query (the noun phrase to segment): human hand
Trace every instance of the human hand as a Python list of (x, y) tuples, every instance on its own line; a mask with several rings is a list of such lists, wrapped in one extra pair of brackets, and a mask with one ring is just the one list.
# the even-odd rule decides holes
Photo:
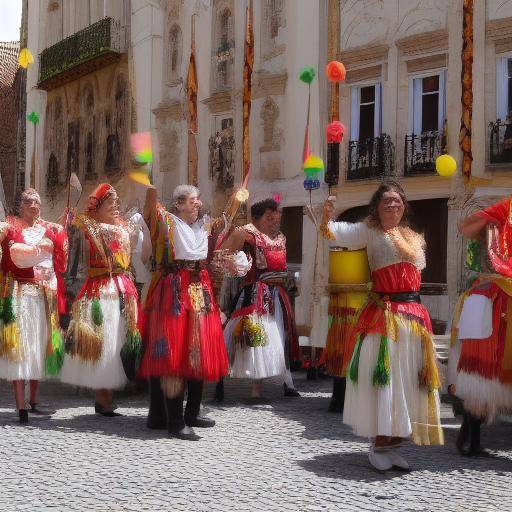
[(325, 220), (331, 220), (334, 218), (335, 214), (335, 210), (334, 203), (335, 197), (330, 195), (324, 203), (323, 210), (323, 216)]

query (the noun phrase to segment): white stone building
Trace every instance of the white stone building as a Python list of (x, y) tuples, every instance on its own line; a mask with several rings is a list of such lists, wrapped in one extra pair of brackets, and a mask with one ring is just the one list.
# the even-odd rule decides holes
[[(473, 34), (472, 180), (465, 186), (460, 175), (448, 180), (435, 174), (434, 160), (444, 147), (460, 164), (459, 133), (462, 112), (461, 95), (463, 0), (254, 0), (254, 57), (251, 123), (251, 202), (279, 193), (284, 210), (284, 228), (288, 235), (290, 266), (300, 273), (300, 294), (296, 303), (296, 319), (306, 332), (314, 325), (311, 341), (322, 345), (326, 321), (320, 298), (326, 294), (328, 246), (317, 242), (316, 230), (302, 208), (307, 199), (300, 165), (306, 113), (307, 88), (297, 77), (302, 66), (313, 65), (319, 73), (311, 88), (311, 143), (313, 151), (325, 156), (324, 126), (328, 123), (331, 88), (322, 71), (330, 59), (342, 60), (349, 72), (340, 92), (340, 116), (347, 129), (342, 147), (337, 207), (346, 218), (356, 218), (384, 175), (400, 178), (429, 244), (424, 299), (435, 320), (446, 321), (461, 284), (463, 250), (454, 226), (475, 186), (483, 187), (478, 196), (508, 194), (510, 158), (506, 149), (506, 115), (512, 108), (512, 3), (499, 0), (474, 0)], [(215, 214), (221, 210), (228, 194), (240, 182), (242, 153), (242, 101), (246, 0), (36, 0), (28, 2), (28, 47), (41, 58), (28, 70), (28, 112), (37, 111), (42, 115), (37, 134), (37, 172), (32, 183), (48, 193), (47, 214), (55, 218), (65, 203), (65, 177), (72, 166), (88, 190), (100, 179), (111, 179), (130, 203), (144, 190), (126, 179), (124, 172), (129, 164), (126, 142), (130, 133), (150, 130), (153, 135), (154, 160), (153, 177), (164, 201), (177, 183), (188, 180), (187, 70), (194, 26), (198, 83), (198, 183)], [(105, 16), (111, 18), (109, 51), (71, 62), (61, 68), (42, 67), (44, 50), (58, 58), (60, 49), (107, 25)], [(35, 141), (30, 128), (27, 132), (27, 170)], [(328, 194), (325, 186), (312, 196), (318, 207)]]

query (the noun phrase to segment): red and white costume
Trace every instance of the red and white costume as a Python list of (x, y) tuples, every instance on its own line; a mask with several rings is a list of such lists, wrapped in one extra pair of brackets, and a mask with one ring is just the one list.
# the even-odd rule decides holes
[(152, 212), (147, 220), (152, 238), (154, 271), (144, 307), (145, 317), (145, 350), (140, 369), (140, 377), (170, 377), (192, 380), (217, 381), (228, 373), (228, 364), (222, 331), (219, 309), (215, 301), (206, 261), (208, 254), (208, 233), (200, 221), (190, 225), (158, 205), (156, 212)]
[[(277, 284), (273, 278), (277, 274), (286, 272), (286, 237), (280, 232), (274, 239), (259, 231), (252, 223), (239, 228), (245, 232), (245, 243), (243, 249), (252, 265), (245, 278), (244, 286), (236, 302), (236, 306), (224, 330), (224, 334), (231, 364), (231, 376), (235, 378), (244, 378), (259, 379), (277, 376), (281, 376), (287, 385), (293, 388), (288, 364), (298, 359), (298, 342), (291, 302), (282, 284)], [(270, 280), (267, 285), (267, 276)]]
[(346, 348), (352, 353), (347, 370), (347, 386), (343, 421), (352, 427), (357, 435), (373, 438), (377, 436), (411, 437), (416, 444), (443, 444), (443, 437), (439, 419), (439, 402), (438, 389), (440, 385), (431, 333), (431, 323), (427, 310), (418, 301), (421, 282), (421, 271), (425, 266), (424, 239), (408, 228), (398, 227), (386, 232), (363, 223), (330, 222), (328, 226), (338, 245), (352, 249), (366, 248), (372, 276), (373, 291), (367, 304), (362, 309)]
[[(53, 351), (52, 339), (62, 342), (57, 315), (65, 310), (65, 294), (61, 273), (65, 271), (67, 263), (67, 237), (63, 228), (59, 225), (39, 219), (32, 226), (28, 226), (18, 217), (7, 217), (8, 229), (2, 244), (1, 281), (2, 325), (3, 335), (0, 344), (0, 377), (9, 380), (42, 380), (46, 374), (45, 362), (47, 354)], [(52, 245), (52, 252), (43, 251), (39, 245)], [(62, 345), (54, 348), (62, 351)]]

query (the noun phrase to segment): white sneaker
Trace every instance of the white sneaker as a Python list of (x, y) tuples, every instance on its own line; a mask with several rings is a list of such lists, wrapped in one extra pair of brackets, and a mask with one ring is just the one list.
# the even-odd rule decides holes
[(387, 453), (381, 452), (375, 452), (372, 447), (368, 455), (370, 464), (378, 471), (386, 471), (392, 468), (393, 465), (389, 458)]
[(398, 453), (395, 451), (391, 450), (386, 453), (386, 454), (388, 458), (392, 465), (393, 466), (404, 471), (410, 471), (410, 466), (406, 459)]

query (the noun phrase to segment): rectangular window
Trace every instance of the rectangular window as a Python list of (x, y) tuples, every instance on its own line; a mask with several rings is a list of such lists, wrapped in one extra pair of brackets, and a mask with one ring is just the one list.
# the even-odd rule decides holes
[(356, 141), (357, 140), (362, 141), (375, 138), (381, 135), (381, 88), (380, 84), (367, 86), (354, 86), (351, 90), (352, 99), (351, 104), (351, 127), (350, 140)]
[(445, 73), (444, 72), (423, 77), (411, 78), (409, 88), (409, 131), (416, 135), (432, 131), (441, 131), (443, 127), (445, 115)]
[(497, 103), (497, 118), (500, 119), (504, 122), (512, 109), (512, 57), (501, 57), (497, 59), (497, 70), (496, 77), (497, 89), (496, 93)]

